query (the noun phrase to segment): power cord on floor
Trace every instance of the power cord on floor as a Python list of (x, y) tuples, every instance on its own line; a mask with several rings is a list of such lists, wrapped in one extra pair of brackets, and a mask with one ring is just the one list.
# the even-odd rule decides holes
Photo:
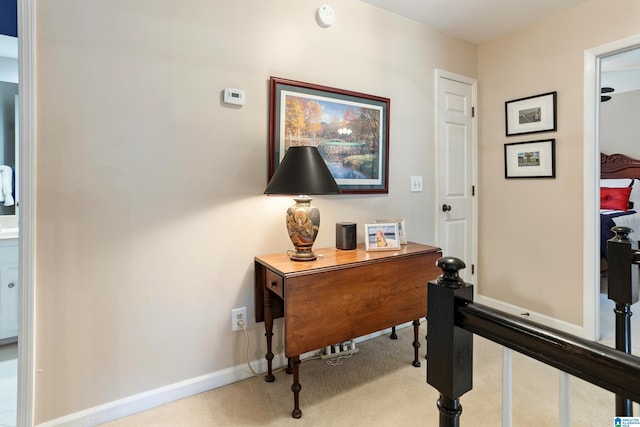
[[(266, 373), (260, 374), (255, 371), (251, 365), (249, 355), (249, 340), (248, 331), (245, 324), (243, 320), (238, 320), (237, 323), (240, 328), (244, 331), (245, 339), (245, 349), (247, 366), (253, 374), (255, 376), (266, 376)], [(320, 359), (320, 356), (311, 356), (300, 361), (305, 362), (312, 360)], [(287, 369), (287, 365), (272, 371), (272, 374), (275, 374)]]
[(326, 363), (331, 366), (337, 366), (343, 364), (342, 359), (346, 359), (351, 357), (355, 354), (354, 353), (350, 353), (345, 355), (339, 356), (335, 358), (327, 360)]

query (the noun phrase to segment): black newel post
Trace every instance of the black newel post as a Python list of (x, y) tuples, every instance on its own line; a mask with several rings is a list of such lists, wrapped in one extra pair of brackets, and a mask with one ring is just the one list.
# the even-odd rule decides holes
[(464, 282), (459, 276), (458, 271), (466, 266), (462, 260), (452, 257), (442, 257), (437, 262), (437, 266), (443, 270), (443, 274), (436, 280), (428, 282), (427, 363), (427, 382), (440, 392), (440, 397), (437, 403), (440, 414), (440, 427), (459, 427), (462, 408), (459, 401), (459, 396), (472, 389), (473, 334), (454, 325), (456, 303), (463, 303), (462, 300), (473, 301), (473, 286)]
[[(608, 274), (608, 299), (615, 301), (615, 335), (616, 349), (631, 355), (631, 305), (638, 301), (638, 265), (640, 258), (640, 252), (632, 249), (632, 244), (628, 237), (632, 231), (631, 227), (617, 226), (611, 229), (616, 235), (607, 242)], [(632, 401), (621, 395), (616, 395), (616, 416), (625, 416), (629, 417), (633, 415)]]

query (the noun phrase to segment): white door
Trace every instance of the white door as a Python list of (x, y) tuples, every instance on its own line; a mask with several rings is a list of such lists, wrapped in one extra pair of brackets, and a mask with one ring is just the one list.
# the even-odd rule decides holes
[(468, 78), (443, 71), (438, 69), (436, 74), (437, 148), (437, 219), (436, 240), (443, 251), (443, 256), (452, 256), (462, 259), (466, 264), (466, 268), (460, 273), (464, 280), (475, 284), (477, 243), (477, 130), (475, 114), (476, 81)]
[(18, 336), (19, 298), (18, 265), (5, 267), (5, 266), (0, 267), (0, 340)]

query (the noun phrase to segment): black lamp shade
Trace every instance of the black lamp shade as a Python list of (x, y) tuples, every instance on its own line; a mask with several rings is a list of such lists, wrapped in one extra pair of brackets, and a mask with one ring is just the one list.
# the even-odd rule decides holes
[(282, 161), (276, 170), (263, 194), (302, 195), (340, 194), (341, 190), (336, 182), (322, 157), (316, 147), (312, 146), (292, 146), (287, 151)]

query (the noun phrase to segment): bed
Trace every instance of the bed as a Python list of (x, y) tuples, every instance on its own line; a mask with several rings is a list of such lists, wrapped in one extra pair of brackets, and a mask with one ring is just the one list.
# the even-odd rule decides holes
[(610, 229), (615, 226), (629, 226), (633, 231), (628, 238), (636, 242), (640, 239), (640, 161), (623, 154), (614, 154), (608, 155), (601, 152), (600, 201), (601, 239), (601, 271), (606, 271), (607, 264), (606, 242), (615, 235)]

